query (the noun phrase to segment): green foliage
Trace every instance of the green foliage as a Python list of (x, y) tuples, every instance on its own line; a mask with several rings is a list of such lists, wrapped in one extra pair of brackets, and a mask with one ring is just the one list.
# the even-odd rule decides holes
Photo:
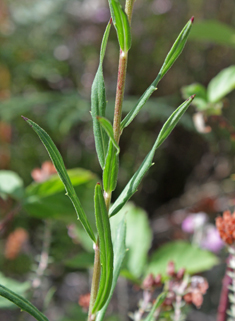
[(156, 150), (164, 141), (166, 139), (177, 124), (180, 119), (187, 109), (194, 98), (193, 96), (192, 96), (175, 110), (165, 123), (162, 128), (151, 150), (144, 160), (139, 168), (130, 180), (118, 198), (113, 205), (110, 210), (110, 216), (117, 214), (120, 210), (130, 198), (136, 191), (142, 179), (146, 173), (152, 165), (153, 158)]
[(0, 296), (1, 296), (12, 302), (19, 307), (22, 311), (26, 311), (27, 312), (37, 319), (39, 321), (49, 321), (46, 316), (39, 311), (36, 307), (27, 300), (18, 294), (5, 287), (1, 285), (0, 286)]
[(150, 273), (154, 273), (155, 275), (160, 273), (163, 277), (167, 277), (166, 270), (167, 272), (167, 264), (172, 260), (175, 264), (176, 270), (179, 270), (181, 268), (185, 268), (188, 274), (193, 274), (198, 273), (203, 271), (208, 270), (218, 263), (217, 257), (209, 251), (203, 250), (196, 246), (184, 241), (174, 241), (176, 242), (171, 242), (164, 245), (154, 252), (151, 257), (146, 271), (146, 275)]
[(215, 20), (207, 20), (205, 21), (197, 22), (191, 32), (189, 38), (193, 40), (208, 42), (212, 42), (220, 45), (227, 46), (234, 48), (235, 48), (234, 35), (235, 37), (235, 29), (219, 21)]
[[(31, 215), (41, 219), (50, 218), (60, 219), (66, 222), (74, 222), (74, 209), (69, 199), (64, 196), (64, 186), (58, 175), (52, 175), (46, 182), (34, 182), (25, 188), (25, 198), (23, 202), (23, 208)], [(93, 196), (94, 187), (97, 181), (97, 177), (89, 171), (78, 168), (76, 169), (68, 170), (67, 172), (76, 192), (82, 198), (82, 204), (86, 211), (93, 228), (95, 228), (95, 225), (93, 211), (93, 204), (91, 204), (90, 200)]]
[(131, 34), (129, 22), (127, 16), (120, 3), (119, 0), (109, 0), (109, 3), (112, 20), (117, 32), (118, 39), (120, 47), (123, 52), (128, 52), (131, 46)]
[(4, 200), (5, 199), (9, 196), (10, 196), (15, 199), (21, 199), (24, 195), (23, 181), (19, 176), (18, 174), (12, 171), (8, 170), (1, 170), (0, 173), (0, 198), (1, 196)]
[(207, 89), (203, 86), (201, 84), (195, 83), (188, 86), (183, 87), (182, 90), (183, 97), (189, 97), (187, 96), (195, 92), (196, 97), (193, 103), (197, 108), (197, 110), (203, 112), (207, 115), (216, 115), (221, 114), (221, 110), (223, 106), (222, 99), (228, 94), (235, 89), (235, 66), (233, 65), (224, 69), (215, 76), (209, 83)]
[(96, 300), (94, 304), (92, 312), (94, 313), (100, 310), (104, 305), (108, 299), (110, 292), (112, 284), (113, 274), (113, 247), (112, 243), (111, 236), (110, 224), (108, 214), (102, 190), (100, 184), (97, 184), (95, 188), (95, 210), (96, 222), (99, 240), (100, 248), (100, 259), (102, 268), (100, 281), (99, 288)]
[(106, 133), (97, 118), (99, 116), (105, 117), (106, 103), (105, 85), (104, 82), (102, 66), (106, 48), (109, 34), (111, 25), (111, 23), (108, 23), (103, 38), (101, 46), (100, 55), (100, 60), (98, 69), (95, 78), (93, 82), (91, 93), (91, 112), (93, 120), (93, 129), (97, 154), (101, 167), (104, 168), (105, 164), (105, 158), (107, 153), (108, 143), (108, 138)]
[(148, 252), (150, 248), (152, 240), (152, 232), (150, 228), (148, 219), (147, 214), (144, 210), (138, 207), (131, 203), (127, 203), (120, 212), (119, 214), (111, 218), (111, 226), (113, 231), (118, 224), (125, 218), (127, 226), (126, 239), (126, 245), (128, 250), (127, 254), (126, 267), (131, 274), (136, 278), (140, 277), (143, 274), (147, 261)]
[(213, 103), (217, 102), (227, 95), (228, 94), (233, 90), (235, 89), (235, 66), (231, 66), (229, 67), (224, 69), (215, 76), (210, 82), (208, 86), (208, 100)]
[(159, 82), (171, 67), (177, 59), (181, 53), (186, 43), (192, 26), (193, 20), (191, 19), (185, 26), (177, 38), (169, 52), (156, 78), (153, 82), (140, 98), (138, 102), (131, 110), (122, 121), (121, 124), (121, 129), (123, 129), (128, 126), (137, 115), (150, 97), (157, 89), (157, 86)]
[(95, 237), (85, 213), (75, 192), (72, 184), (67, 172), (62, 158), (58, 150), (53, 142), (50, 137), (42, 128), (32, 121), (26, 118), (24, 118), (34, 130), (38, 135), (47, 150), (56, 169), (60, 177), (60, 178), (64, 185), (66, 192), (72, 203), (76, 211), (77, 215), (86, 231), (93, 241), (95, 241)]
[[(1, 272), (0, 274), (0, 284), (5, 287), (8, 288), (14, 289), (14, 292), (19, 295), (25, 295), (26, 291), (30, 288), (30, 282), (25, 282), (21, 283), (13, 279), (5, 277)], [(0, 308), (2, 309), (11, 308), (15, 307), (14, 303), (11, 302), (13, 301), (10, 301), (3, 297), (0, 297)]]
[(111, 299), (120, 273), (121, 267), (127, 251), (125, 243), (126, 241), (126, 223), (124, 218), (123, 218), (118, 225), (116, 230), (116, 234), (115, 238), (113, 242), (114, 256), (114, 261), (113, 266), (114, 264), (112, 285), (109, 296), (105, 304), (102, 309), (98, 312), (96, 320), (98, 321), (102, 321)]

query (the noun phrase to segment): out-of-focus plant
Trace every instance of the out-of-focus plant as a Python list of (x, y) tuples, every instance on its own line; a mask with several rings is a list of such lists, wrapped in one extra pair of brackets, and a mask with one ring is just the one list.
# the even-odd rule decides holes
[[(190, 19), (182, 30), (168, 53), (156, 78), (143, 94), (123, 120), (122, 111), (128, 55), (131, 45), (131, 20), (134, 0), (126, 0), (125, 11), (118, 0), (109, 0), (111, 18), (105, 30), (101, 46), (99, 66), (91, 89), (91, 111), (97, 156), (102, 170), (102, 181), (95, 185), (94, 200), (95, 224), (91, 224), (94, 220), (83, 204), (82, 199), (83, 185), (81, 191), (77, 193), (75, 187), (95, 178), (90, 172), (82, 171), (78, 174), (76, 170), (67, 171), (61, 155), (49, 135), (38, 125), (28, 118), (23, 117), (37, 134), (47, 150), (59, 177), (53, 176), (47, 181), (33, 184), (24, 190), (18, 178), (9, 190), (3, 186), (1, 193), (18, 197), (25, 209), (36, 216), (46, 219), (50, 211), (49, 217), (63, 216), (70, 207), (61, 194), (64, 188), (77, 214), (77, 218), (86, 232), (87, 237), (93, 244), (95, 255), (88, 316), (89, 321), (97, 320), (102, 321), (114, 290), (126, 252), (126, 225), (124, 215), (116, 227), (116, 234), (115, 238), (111, 226), (112, 218), (122, 210), (127, 202), (136, 191), (144, 176), (152, 165), (155, 152), (170, 134), (188, 108), (196, 95), (192, 95), (173, 112), (164, 124), (151, 149), (136, 172), (129, 181), (115, 202), (111, 205), (112, 193), (116, 187), (118, 176), (120, 147), (119, 141), (123, 131), (135, 118), (151, 95), (157, 90), (157, 85), (173, 64), (181, 53), (185, 45), (194, 19)], [(120, 50), (117, 85), (113, 121), (113, 127), (106, 117), (106, 101), (105, 86), (103, 74), (103, 63), (110, 30), (112, 23), (116, 29)], [(32, 315), (38, 320), (48, 320), (46, 316), (28, 301), (4, 286), (0, 286), (0, 294)], [(182, 297), (191, 282), (182, 281), (179, 287), (182, 291), (176, 295), (175, 320), (179, 320), (180, 316), (181, 302), (178, 297)], [(157, 299), (146, 320), (151, 320), (154, 313), (162, 304), (163, 295)], [(39, 174), (41, 181), (46, 170), (41, 170)], [(64, 200), (57, 203), (55, 196)], [(133, 262), (135, 256), (133, 251), (130, 255)], [(11, 172), (4, 175), (14, 176)], [(199, 269), (192, 266), (192, 270)], [(89, 198), (89, 204), (93, 203)], [(169, 285), (169, 291), (173, 290)], [(65, 221), (69, 218), (64, 216)], [(64, 203), (64, 208), (60, 205)]]
[(183, 87), (182, 90), (183, 97), (185, 97), (191, 93), (197, 93), (193, 103), (196, 108), (196, 112), (193, 117), (194, 123), (197, 130), (202, 133), (207, 133), (211, 131), (211, 127), (208, 125), (206, 123), (209, 117), (217, 119), (221, 127), (226, 127), (230, 133), (233, 138), (235, 131), (232, 125), (225, 119), (221, 116), (224, 105), (224, 97), (228, 94), (235, 89), (235, 67), (234, 65), (220, 71), (209, 83), (207, 89), (202, 85), (198, 83)]

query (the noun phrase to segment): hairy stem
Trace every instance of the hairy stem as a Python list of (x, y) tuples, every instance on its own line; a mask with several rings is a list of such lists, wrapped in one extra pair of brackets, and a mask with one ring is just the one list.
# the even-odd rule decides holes
[[(114, 135), (116, 141), (119, 142), (120, 137), (121, 133), (120, 130), (120, 126), (122, 114), (122, 109), (124, 93), (125, 88), (126, 74), (128, 56), (128, 52), (123, 52), (125, 51), (120, 50), (119, 63), (118, 72), (118, 76), (116, 94), (115, 104), (114, 117), (113, 125)], [(133, 10), (134, 0), (126, 0), (125, 11), (127, 15), (130, 25), (131, 23), (132, 14)]]

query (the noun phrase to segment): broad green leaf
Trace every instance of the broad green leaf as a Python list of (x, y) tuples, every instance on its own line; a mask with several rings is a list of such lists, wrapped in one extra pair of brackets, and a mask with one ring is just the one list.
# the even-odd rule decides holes
[(125, 218), (127, 226), (126, 239), (126, 246), (128, 249), (125, 261), (124, 269), (127, 269), (135, 278), (139, 278), (143, 274), (146, 264), (147, 264), (148, 252), (150, 248), (152, 240), (152, 232), (150, 228), (147, 214), (142, 208), (136, 207), (133, 203), (129, 202), (124, 206), (119, 215), (113, 216), (110, 220), (111, 228), (112, 232), (120, 222)]
[[(62, 220), (67, 224), (74, 223), (74, 208), (68, 197), (64, 197), (64, 186), (58, 174), (54, 174), (46, 182), (34, 182), (26, 188), (24, 201), (22, 204), (23, 208), (27, 211), (29, 215), (42, 219), (50, 218)], [(80, 197), (82, 206), (87, 214), (88, 219), (94, 231), (95, 229), (95, 222), (93, 202), (90, 201), (93, 199), (94, 189), (98, 179), (96, 175), (89, 171), (81, 168), (67, 170), (69, 177), (77, 195)], [(82, 225), (80, 228), (80, 233), (82, 233)], [(80, 224), (76, 224), (76, 228), (80, 226)], [(87, 238), (91, 244), (92, 247), (89, 236)]]
[[(26, 291), (31, 287), (30, 282), (19, 282), (13, 279), (6, 277), (1, 273), (0, 274), (0, 284), (5, 287), (14, 289), (14, 292), (19, 295), (25, 295)], [(2, 309), (11, 308), (15, 307), (14, 303), (8, 300), (3, 297), (0, 297), (0, 308)]]
[(97, 184), (95, 188), (95, 212), (97, 228), (99, 240), (100, 250), (101, 274), (98, 293), (91, 313), (95, 313), (101, 309), (104, 305), (108, 299), (110, 292), (112, 284), (113, 276), (113, 248), (111, 236), (110, 224), (108, 214), (106, 207), (105, 202), (100, 184)]
[(111, 140), (110, 139), (108, 151), (103, 172), (103, 184), (105, 192), (110, 193), (108, 192), (112, 192), (116, 188), (118, 172), (118, 165), (119, 159), (114, 146)]
[(163, 277), (166, 277), (167, 265), (169, 261), (174, 261), (175, 265), (177, 271), (181, 268), (185, 268), (188, 274), (193, 274), (198, 273), (203, 271), (208, 270), (218, 263), (218, 258), (212, 253), (206, 250), (204, 250), (196, 246), (184, 241), (174, 241), (166, 244), (162, 246), (152, 254), (148, 267), (145, 274), (153, 273), (155, 275), (160, 273)]
[(96, 319), (96, 321), (102, 321), (104, 317), (112, 296), (117, 283), (123, 261), (127, 251), (125, 243), (126, 235), (126, 223), (124, 217), (120, 222), (117, 228), (116, 235), (113, 245), (114, 253), (114, 264), (113, 277), (112, 286), (110, 292), (110, 294), (105, 304), (102, 309), (98, 312)]
[(113, 129), (112, 125), (106, 118), (102, 117), (97, 117), (97, 118), (99, 122), (102, 126), (103, 128), (106, 132), (109, 137), (109, 138), (112, 142), (114, 146), (117, 150), (117, 154), (119, 154), (120, 150), (120, 149), (114, 137)]
[(39, 311), (36, 307), (27, 300), (18, 294), (5, 287), (1, 285), (0, 286), (0, 296), (1, 296), (7, 299), (12, 302), (16, 305), (22, 310), (27, 312), (31, 315), (37, 320), (40, 321), (49, 321), (46, 316)]
[[(159, 73), (160, 77), (160, 79), (164, 76), (174, 63), (181, 53), (187, 41), (194, 19), (193, 16), (184, 27), (174, 43), (166, 57), (164, 62)], [(152, 83), (156, 86), (157, 84), (157, 79)]]
[(153, 321), (155, 319), (154, 316), (155, 311), (159, 308), (160, 308), (166, 297), (167, 296), (167, 292), (162, 292), (157, 298), (153, 305), (151, 310), (147, 317), (142, 321)]
[(110, 21), (106, 28), (103, 38), (101, 46), (100, 55), (100, 60), (97, 72), (94, 79), (92, 86), (91, 93), (91, 113), (93, 121), (93, 129), (95, 141), (96, 150), (99, 161), (102, 169), (104, 168), (108, 145), (108, 137), (105, 131), (100, 124), (97, 118), (99, 116), (105, 117), (106, 103), (106, 97), (104, 80), (103, 75), (103, 68), (102, 66), (106, 48), (109, 34), (111, 25)]
[(196, 106), (198, 110), (203, 111), (203, 110), (207, 110), (210, 106), (207, 99), (207, 93), (206, 88), (202, 85), (198, 83), (195, 83), (188, 86), (184, 86), (182, 89), (182, 95), (184, 99), (194, 94), (197, 96), (195, 98), (192, 104)]
[(153, 93), (153, 92), (157, 90), (157, 86), (159, 82), (171, 67), (181, 53), (186, 43), (193, 22), (193, 18), (191, 18), (185, 26), (177, 38), (169, 52), (156, 78), (146, 91), (144, 93), (141, 97), (138, 102), (131, 110), (122, 121), (121, 124), (121, 128), (122, 130), (130, 124), (140, 111), (150, 97)]
[(121, 50), (127, 53), (131, 46), (131, 35), (129, 22), (127, 16), (122, 7), (119, 1), (120, 0), (109, 0), (109, 4), (111, 15), (115, 29), (116, 29), (119, 43)]
[(24, 117), (24, 119), (33, 129), (37, 134), (41, 140), (47, 150), (50, 157), (60, 177), (60, 178), (64, 185), (66, 192), (66, 194), (70, 199), (74, 207), (77, 214), (78, 219), (80, 219), (82, 225), (87, 232), (91, 239), (95, 242), (95, 238), (93, 230), (92, 230), (89, 222), (77, 196), (73, 186), (66, 170), (62, 157), (57, 148), (53, 142), (50, 137), (42, 128), (32, 121)]
[(235, 29), (223, 23), (216, 20), (204, 20), (206, 21), (197, 22), (191, 32), (189, 38), (191, 40), (197, 40), (207, 42), (212, 42), (218, 44), (235, 48)]
[(217, 102), (220, 100), (225, 96), (235, 89), (235, 65), (229, 67), (224, 69), (211, 80), (208, 86), (208, 100), (213, 103)]
[(5, 198), (8, 196), (10, 196), (13, 198), (17, 199), (21, 199), (24, 195), (23, 181), (19, 176), (18, 174), (12, 171), (8, 170), (1, 170), (0, 173), (0, 197)]
[(156, 150), (164, 141), (169, 135), (185, 112), (194, 98), (194, 96), (192, 96), (176, 109), (168, 119), (163, 126), (151, 150), (146, 157), (139, 168), (130, 180), (118, 198), (112, 206), (110, 210), (110, 216), (116, 215), (119, 211), (130, 198), (136, 191), (142, 179), (146, 173), (152, 165), (153, 158)]

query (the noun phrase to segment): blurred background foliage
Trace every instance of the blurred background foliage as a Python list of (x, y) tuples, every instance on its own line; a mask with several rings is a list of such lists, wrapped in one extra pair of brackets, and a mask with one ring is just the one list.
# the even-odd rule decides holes
[[(90, 89), (97, 68), (100, 43), (109, 15), (107, 0), (1, 0), (0, 8), (0, 169), (16, 172), (20, 178), (4, 178), (8, 181), (13, 179), (13, 190), (6, 192), (4, 184), (0, 184), (2, 250), (0, 260), (1, 271), (7, 275), (25, 281), (25, 276), (35, 273), (37, 264), (33, 258), (40, 254), (45, 214), (48, 209), (41, 207), (41, 199), (47, 199), (47, 204), (56, 204), (63, 194), (59, 181), (53, 195), (49, 195), (47, 187), (32, 185), (31, 171), (42, 164), (48, 157), (41, 143), (21, 118), (21, 114), (32, 119), (48, 131), (63, 155), (67, 168), (84, 168), (88, 171), (78, 169), (79, 177), (86, 176), (86, 183), (75, 178), (78, 191), (82, 191), (81, 184), (88, 184), (87, 195), (82, 196), (87, 211), (91, 214), (93, 205), (90, 201), (94, 184), (101, 174), (95, 151), (90, 112)], [(124, 113), (130, 109), (156, 76), (170, 47), (187, 20), (194, 14), (195, 21), (190, 38), (181, 56), (159, 85), (158, 89), (137, 118), (122, 135), (121, 146), (119, 185), (112, 198), (116, 198), (149, 150), (161, 127), (162, 123), (182, 101), (182, 95), (192, 94), (188, 85), (196, 83), (205, 88), (220, 71), (234, 64), (235, 36), (235, 3), (230, 0), (136, 0), (133, 17), (132, 48), (130, 52), (125, 96)], [(201, 115), (203, 123), (208, 130), (199, 133), (195, 126), (195, 114), (201, 111), (199, 105), (193, 106), (157, 153), (155, 163), (132, 201), (145, 210), (143, 216), (151, 219), (152, 233), (146, 241), (142, 259), (135, 256), (136, 251), (130, 252), (134, 257), (133, 262), (126, 263), (127, 267), (140, 259), (141, 263), (136, 274), (131, 269), (123, 270), (123, 275), (137, 282), (137, 278), (144, 273), (141, 264), (145, 265), (147, 253), (153, 240), (152, 251), (167, 241), (186, 238), (178, 226), (187, 211), (206, 211), (213, 222), (216, 213), (234, 205), (234, 185), (234, 138), (235, 114), (234, 110), (235, 96), (232, 84), (228, 95), (219, 102), (219, 112), (211, 112), (211, 104)], [(82, 230), (74, 225), (76, 216), (71, 214), (65, 224), (62, 219), (52, 226), (53, 236), (51, 242), (51, 263), (44, 291), (57, 286), (57, 300), (65, 299), (75, 301), (78, 295), (90, 290), (85, 281), (75, 274), (80, 261), (86, 267), (91, 265), (90, 245), (82, 235)], [(104, 64), (104, 71), (108, 101), (108, 118), (112, 119), (119, 52), (114, 29), (112, 29)], [(10, 233), (20, 227), (28, 231), (26, 249), (13, 262), (4, 256), (4, 247)], [(66, 303), (62, 310), (69, 313), (62, 321), (72, 321), (74, 314), (82, 313), (77, 307)], [(20, 211), (16, 206), (15, 185), (18, 192), (24, 185), (23, 191), (26, 201)], [(215, 313), (218, 296), (208, 300), (205, 310)], [(181, 216), (171, 214), (182, 208), (186, 209)], [(41, 304), (43, 293), (39, 297), (34, 293), (32, 297)], [(58, 309), (52, 313), (54, 319), (63, 313)], [(30, 193), (36, 190), (37, 198), (30, 198)], [(62, 259), (67, 260), (65, 265), (59, 264)], [(120, 311), (128, 309), (122, 301), (123, 307)], [(80, 258), (73, 257), (79, 251)], [(70, 206), (64, 201), (63, 208)], [(12, 312), (12, 321), (17, 316)], [(21, 291), (28, 289), (26, 284)], [(62, 211), (57, 216), (64, 216)], [(80, 289), (79, 294), (74, 285)]]

